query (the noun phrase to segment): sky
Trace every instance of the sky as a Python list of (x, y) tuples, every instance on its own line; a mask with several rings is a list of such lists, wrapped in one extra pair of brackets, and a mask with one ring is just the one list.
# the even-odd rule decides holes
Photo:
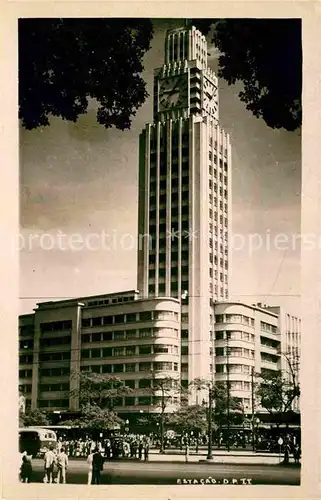
[[(95, 121), (95, 103), (91, 103), (88, 113), (80, 117), (77, 123), (66, 122), (58, 118), (52, 118), (49, 125), (29, 132), (20, 127), (20, 314), (30, 313), (38, 302), (136, 289), (137, 263), (135, 240), (138, 228), (138, 154), (139, 134), (147, 122), (152, 122), (153, 70), (163, 64), (165, 31), (169, 28), (184, 25), (183, 20), (156, 20), (151, 50), (145, 55), (143, 76), (150, 96), (137, 113), (129, 131), (106, 129)], [(270, 129), (262, 119), (255, 118), (237, 96), (242, 84), (230, 86), (223, 80), (219, 80), (219, 102), (220, 124), (230, 135), (232, 150), (232, 220), (233, 244), (231, 264), (230, 298), (248, 303), (261, 302), (272, 305), (279, 304), (295, 314), (300, 314), (300, 249), (299, 245), (301, 198), (301, 133)], [(217, 72), (218, 54), (214, 47), (210, 47), (209, 66)], [(95, 240), (96, 249), (84, 248), (85, 238), (93, 234), (98, 236)], [(108, 235), (108, 245), (98, 249), (96, 243), (103, 232)], [(69, 248), (65, 241), (72, 236), (78, 241)]]

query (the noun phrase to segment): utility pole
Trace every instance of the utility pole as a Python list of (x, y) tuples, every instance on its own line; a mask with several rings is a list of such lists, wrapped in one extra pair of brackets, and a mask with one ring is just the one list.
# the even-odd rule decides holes
[(252, 367), (251, 370), (251, 400), (252, 420), (252, 447), (253, 453), (255, 450), (255, 443), (254, 424), (255, 407), (254, 392), (254, 367)]
[(211, 355), (212, 365), (211, 382), (209, 385), (209, 394), (208, 417), (208, 450), (207, 459), (212, 461), (213, 457), (213, 441), (212, 414), (213, 407), (214, 389), (214, 378), (215, 356), (215, 340), (214, 342), (215, 336), (215, 311), (213, 301), (212, 304), (213, 307), (212, 312), (212, 330), (211, 334), (212, 334), (211, 342), (212, 356)]
[(226, 338), (227, 342), (226, 346), (227, 366), (227, 450), (229, 453), (230, 449), (230, 389), (229, 368), (229, 338), (230, 332), (226, 332), (227, 337)]
[(213, 455), (212, 436), (212, 414), (213, 388), (209, 387), (209, 395), (208, 416), (208, 450), (207, 459), (209, 460), (213, 459)]

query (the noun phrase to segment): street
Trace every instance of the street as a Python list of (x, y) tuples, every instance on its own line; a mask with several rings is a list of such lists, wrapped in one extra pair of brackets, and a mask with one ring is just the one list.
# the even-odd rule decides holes
[[(211, 484), (247, 484), (260, 485), (264, 484), (275, 485), (300, 485), (300, 467), (283, 467), (279, 465), (245, 464), (188, 463), (158, 462), (125, 461), (105, 462), (103, 471), (101, 475), (101, 484), (197, 484), (201, 479), (205, 480), (210, 478)], [(85, 460), (70, 460), (67, 475), (67, 482), (74, 484), (86, 484), (88, 467)], [(39, 459), (33, 459), (33, 482), (43, 482), (43, 461)]]

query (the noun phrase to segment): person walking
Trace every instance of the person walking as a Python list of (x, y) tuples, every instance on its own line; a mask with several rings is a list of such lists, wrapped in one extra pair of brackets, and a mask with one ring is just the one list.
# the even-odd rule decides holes
[(148, 439), (146, 439), (144, 445), (144, 458), (145, 462), (147, 462), (149, 458), (149, 444)]
[(90, 485), (92, 484), (93, 468), (93, 453), (91, 450), (87, 458), (88, 470), (88, 477), (87, 484)]
[(299, 463), (301, 454), (301, 452), (299, 444), (297, 444), (299, 443), (295, 444), (294, 448), (293, 453), (294, 460), (296, 464)]
[(45, 453), (44, 458), (44, 465), (45, 473), (44, 482), (51, 483), (53, 482), (53, 478), (54, 466), (56, 460), (56, 456), (53, 450), (53, 446), (50, 446), (48, 451)]
[(29, 483), (31, 482), (32, 470), (31, 457), (26, 454), (24, 454), (22, 458), (22, 463), (20, 469), (20, 477), (21, 481), (25, 483)]
[(103, 463), (104, 461), (102, 456), (97, 447), (94, 451), (92, 461), (92, 484), (98, 485), (100, 484), (100, 480), (101, 472), (103, 469)]
[(143, 444), (142, 440), (140, 440), (138, 446), (138, 456), (140, 460), (142, 459), (143, 447), (144, 447)]
[(65, 448), (63, 447), (62, 446), (60, 452), (58, 452), (56, 460), (57, 466), (57, 483), (59, 484), (61, 479), (63, 484), (66, 484), (66, 472), (68, 468), (68, 457), (66, 453), (65, 452)]

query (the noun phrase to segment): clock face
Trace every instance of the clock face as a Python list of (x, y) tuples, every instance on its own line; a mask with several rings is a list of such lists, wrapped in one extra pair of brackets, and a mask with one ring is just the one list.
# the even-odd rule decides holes
[(179, 107), (183, 107), (188, 105), (188, 79), (187, 75), (176, 75), (178, 76), (169, 77), (159, 80), (158, 105), (159, 103), (158, 109), (160, 112), (169, 110), (173, 108)]
[(203, 85), (203, 109), (209, 113), (212, 114), (216, 114), (218, 109), (218, 89), (216, 85), (206, 78), (204, 78)]

